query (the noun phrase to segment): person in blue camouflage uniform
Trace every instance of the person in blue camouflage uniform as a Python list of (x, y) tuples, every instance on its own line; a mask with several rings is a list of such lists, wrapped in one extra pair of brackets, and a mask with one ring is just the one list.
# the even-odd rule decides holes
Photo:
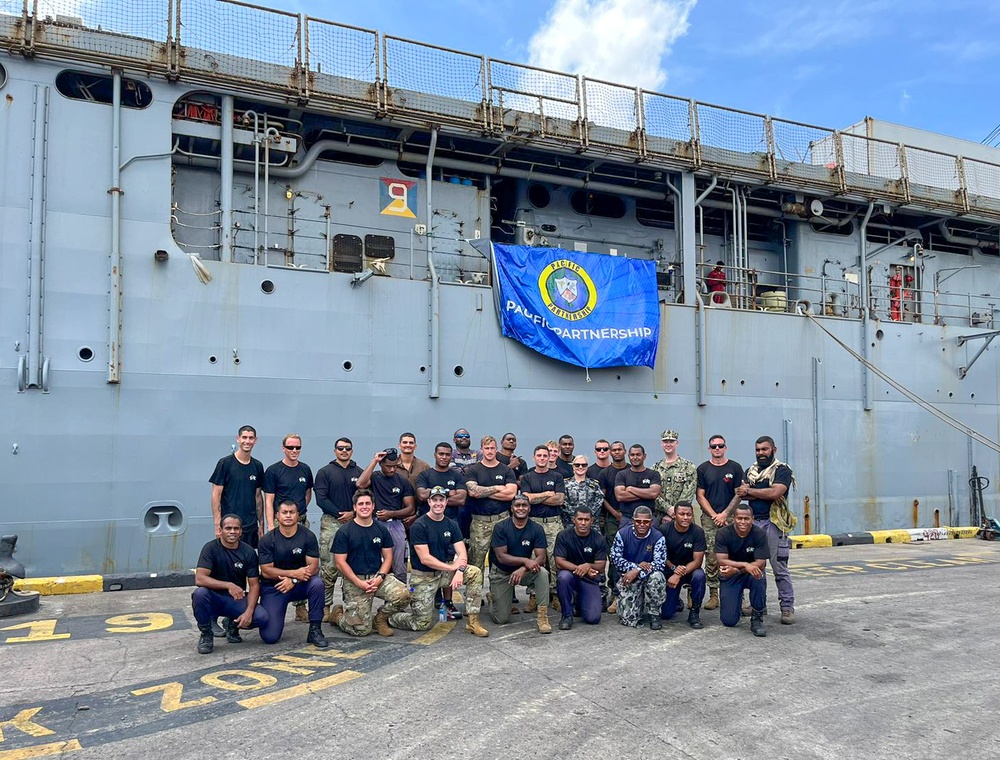
[(647, 621), (652, 630), (661, 630), (660, 611), (666, 599), (666, 585), (665, 572), (667, 553), (665, 541), (659, 531), (652, 527), (652, 512), (648, 507), (638, 506), (633, 514), (633, 523), (621, 529), (616, 536), (610, 552), (611, 560), (621, 575), (618, 584), (618, 612), (620, 624), (637, 628)]

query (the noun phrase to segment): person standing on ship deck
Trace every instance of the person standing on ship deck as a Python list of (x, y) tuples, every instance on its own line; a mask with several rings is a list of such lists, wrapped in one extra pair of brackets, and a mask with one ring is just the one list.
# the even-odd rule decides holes
[(645, 467), (645, 450), (641, 444), (633, 444), (629, 449), (628, 455), (631, 467), (617, 472), (615, 478), (615, 497), (621, 505), (620, 526), (625, 527), (631, 524), (634, 511), (641, 506), (649, 508), (651, 512), (662, 489), (659, 473)]
[[(471, 436), (468, 430), (464, 428), (459, 428), (454, 432), (453, 437), (454, 448), (452, 456), (452, 464), (463, 472), (466, 467), (477, 463), (480, 459), (479, 452), (471, 450)], [(463, 535), (469, 541), (471, 534), (471, 503), (466, 503), (460, 510), (457, 520)], [(470, 545), (470, 559), (472, 554)]]
[(571, 435), (565, 434), (558, 439), (558, 455), (555, 464), (560, 474), (564, 479), (572, 477), (573, 473), (572, 468), (572, 463), (574, 455), (575, 441)]
[(497, 456), (497, 459), (511, 468), (515, 472), (515, 477), (519, 480), (528, 470), (527, 466), (523, 459), (516, 455), (515, 451), (517, 443), (517, 439), (514, 433), (505, 433), (502, 437), (500, 443), (500, 449)]
[(245, 425), (239, 429), (236, 440), (238, 445), (235, 451), (219, 460), (210, 479), (212, 485), (211, 506), (216, 539), (222, 539), (221, 521), (223, 515), (234, 514), (240, 518), (243, 526), (241, 540), (256, 549), (260, 537), (263, 533), (263, 501), (261, 491), (264, 479), (264, 467), (260, 461), (252, 457), (252, 451), (258, 438), (253, 426)]
[(738, 486), (744, 481), (744, 471), (740, 464), (727, 458), (727, 446), (724, 436), (714, 434), (709, 440), (710, 459), (700, 465), (697, 470), (697, 500), (700, 507), (700, 523), (705, 532), (706, 546), (705, 567), (709, 598), (704, 606), (704, 610), (713, 610), (719, 607), (719, 567), (715, 550), (716, 531), (731, 521), (731, 506)]
[[(597, 479), (605, 496), (604, 508), (606, 513), (604, 525), (604, 535), (609, 552), (621, 524), (622, 506), (615, 496), (615, 481), (619, 472), (628, 468), (629, 464), (626, 460), (626, 447), (623, 441), (612, 441), (609, 448), (610, 458), (610, 465), (601, 471)], [(609, 562), (607, 587), (610, 601), (606, 610), (613, 615), (617, 612), (617, 588), (618, 574), (615, 565)]]
[(486, 558), (490, 548), (494, 525), (506, 517), (512, 500), (517, 493), (517, 485), (513, 471), (496, 458), (497, 448), (496, 440), (491, 436), (484, 436), (481, 443), (483, 461), (465, 467), (464, 474), (468, 496), (467, 502), (471, 513), (471, 527), (469, 541), (469, 562), (484, 571)]
[(658, 518), (657, 525), (664, 528), (669, 521), (673, 520), (675, 507), (682, 502), (692, 504), (696, 499), (697, 471), (694, 463), (678, 455), (677, 451), (679, 437), (676, 430), (663, 430), (661, 437), (661, 446), (664, 453), (664, 458), (655, 463), (652, 469), (660, 475), (661, 490), (655, 501), (654, 515)]

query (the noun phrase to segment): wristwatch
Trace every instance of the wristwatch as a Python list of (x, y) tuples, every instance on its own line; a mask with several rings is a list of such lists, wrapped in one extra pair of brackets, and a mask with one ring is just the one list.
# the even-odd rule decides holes
[(383, 572), (379, 572), (375, 575), (383, 580), (385, 580), (387, 576), (387, 574)]
[(460, 573), (464, 574), (466, 572), (467, 566), (461, 566), (463, 567), (459, 567), (457, 571)]
[(291, 581), (292, 581), (293, 585), (297, 585), (299, 582), (299, 580), (295, 578), (292, 578)]

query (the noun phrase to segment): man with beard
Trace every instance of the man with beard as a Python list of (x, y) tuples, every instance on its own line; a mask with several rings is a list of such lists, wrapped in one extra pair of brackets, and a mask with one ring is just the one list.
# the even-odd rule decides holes
[(479, 456), (477, 451), (471, 449), (471, 436), (468, 430), (464, 428), (460, 428), (453, 434), (453, 440), (455, 447), (453, 454), (453, 464), (460, 469), (464, 469), (468, 465), (474, 464), (479, 461)]
[[(384, 523), (393, 539), (392, 568), (393, 575), (405, 585), (407, 581), (406, 562), (406, 532), (402, 521), (415, 513), (414, 491), (407, 477), (398, 471), (399, 453), (394, 447), (376, 453), (368, 468), (363, 472), (358, 481), (358, 489), (370, 489), (373, 493), (376, 509), (375, 516), (377, 520)], [(380, 465), (379, 471), (373, 471), (376, 463)]]
[(618, 613), (621, 624), (631, 627), (639, 627), (647, 620), (651, 630), (661, 630), (660, 612), (666, 598), (666, 582), (664, 574), (666, 562), (666, 544), (661, 534), (652, 527), (652, 509), (647, 506), (640, 506), (635, 509), (631, 523), (622, 528), (617, 534), (609, 556), (621, 575), (618, 585)]
[(705, 568), (709, 597), (703, 608), (707, 610), (715, 610), (719, 604), (719, 569), (715, 552), (715, 537), (718, 530), (731, 520), (731, 506), (738, 486), (744, 481), (744, 471), (740, 464), (727, 458), (727, 446), (724, 436), (714, 434), (709, 440), (710, 459), (700, 465), (697, 470), (697, 500), (700, 507), (700, 523), (705, 532), (706, 544)]
[(414, 489), (418, 475), (431, 466), (427, 462), (415, 456), (417, 445), (416, 436), (410, 432), (405, 432), (400, 435), (398, 444), (399, 454), (399, 469), (402, 474), (407, 477)]
[(572, 477), (573, 473), (572, 468), (572, 462), (574, 455), (575, 442), (572, 436), (565, 434), (558, 439), (558, 455), (554, 464), (559, 473), (564, 479)]
[(593, 515), (587, 507), (579, 507), (573, 517), (573, 527), (560, 532), (556, 539), (554, 553), (558, 569), (557, 590), (560, 600), (562, 615), (559, 625), (559, 630), (568, 630), (572, 628), (574, 608), (579, 605), (584, 622), (592, 625), (599, 624), (601, 617), (601, 586), (607, 559), (607, 551), (603, 536), (592, 529)]
[(518, 584), (531, 585), (538, 601), (536, 627), (541, 634), (548, 634), (553, 632), (547, 616), (549, 598), (549, 580), (546, 568), (547, 546), (545, 535), (540, 526), (529, 519), (530, 507), (528, 500), (521, 494), (517, 494), (511, 503), (510, 517), (494, 525), (491, 539), (490, 568), (491, 617), (499, 626), (509, 622), (512, 609), (513, 590)]
[(516, 455), (515, 451), (517, 443), (517, 437), (512, 433), (508, 432), (503, 435), (500, 442), (500, 449), (497, 456), (497, 459), (511, 468), (515, 472), (515, 477), (519, 480), (528, 470), (527, 466), (522, 458)]
[(795, 526), (797, 520), (788, 509), (787, 494), (794, 481), (792, 470), (776, 458), (777, 449), (772, 437), (762, 435), (755, 443), (755, 463), (747, 470), (745, 482), (737, 489), (738, 495), (748, 500), (753, 512), (754, 525), (762, 530), (767, 538), (771, 569), (775, 579), (781, 612), (780, 623), (788, 625), (794, 623), (794, 592), (787, 564), (790, 545), (788, 534)]
[(320, 573), (325, 589), (325, 611), (324, 622), (329, 622), (329, 612), (333, 605), (335, 585), (339, 575), (331, 551), (331, 546), (339, 528), (353, 518), (353, 495), (363, 471), (352, 458), (353, 445), (350, 439), (342, 437), (335, 442), (335, 459), (318, 471), (315, 478), (315, 492), (317, 504), (322, 511), (319, 541), (320, 563)]
[(704, 530), (693, 524), (693, 509), (690, 504), (682, 502), (676, 505), (674, 520), (661, 530), (666, 544), (666, 600), (661, 610), (661, 618), (668, 620), (672, 619), (678, 610), (678, 602), (683, 584), (690, 584), (692, 603), (688, 616), (688, 624), (695, 629), (704, 628), (699, 615), (705, 592), (705, 574), (702, 568), (706, 547)]
[(754, 524), (752, 507), (742, 504), (735, 508), (733, 524), (719, 529), (716, 539), (716, 549), (721, 582), (720, 589), (721, 604), (720, 613), (721, 622), (728, 627), (736, 626), (741, 616), (741, 601), (745, 590), (749, 590), (751, 609), (750, 630), (755, 637), (766, 637), (763, 617), (766, 606), (766, 580), (764, 568), (768, 553), (768, 542), (764, 530)]

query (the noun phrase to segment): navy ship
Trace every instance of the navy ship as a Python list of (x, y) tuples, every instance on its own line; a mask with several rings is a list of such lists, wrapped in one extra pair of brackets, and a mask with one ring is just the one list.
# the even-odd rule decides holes
[[(316, 470), (331, 458), (336, 436), (350, 436), (360, 461), (414, 430), (423, 456), (460, 426), (478, 436), (515, 431), (524, 448), (569, 432), (584, 453), (600, 437), (645, 444), (653, 463), (660, 429), (680, 430), (680, 455), (701, 462), (711, 433), (728, 437), (731, 457), (749, 464), (757, 436), (771, 435), (798, 477), (790, 500), (802, 533), (969, 524), (973, 496), (994, 508), (997, 488), (971, 489), (972, 472), (998, 481), (996, 325), (1000, 263), (1000, 153), (995, 149), (869, 118), (842, 129), (820, 127), (427, 44), (335, 22), (228, 0), (82, 3), (82, 16), (49, 16), (36, 0), (0, 0), (0, 162), (0, 347), (2, 534), (19, 534), (18, 555), (31, 575), (165, 571), (189, 568), (212, 533), (208, 477), (244, 423), (258, 428), (257, 459), (277, 462), (284, 433), (303, 436), (302, 459)], [(541, 355), (501, 334), (490, 248), (497, 243), (652, 261), (659, 312), (655, 365), (585, 369)]]

